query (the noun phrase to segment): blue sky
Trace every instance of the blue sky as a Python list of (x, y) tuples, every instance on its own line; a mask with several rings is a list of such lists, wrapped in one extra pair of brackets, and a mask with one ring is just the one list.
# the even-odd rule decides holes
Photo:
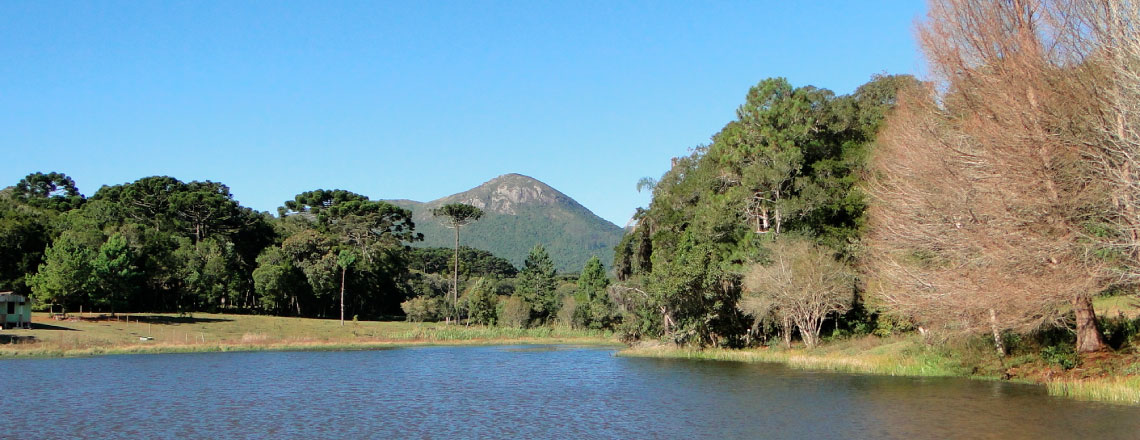
[(592, 1), (264, 2), (66, 2), (0, 1), (0, 187), (13, 184), (32, 171), (60, 171), (72, 176), (88, 197), (104, 184), (118, 184), (153, 175), (224, 182), (243, 205), (270, 212), (297, 193), (319, 188), (352, 190), (375, 199), (431, 200), (467, 189), (499, 175), (514, 172), (536, 177), (574, 198), (604, 218), (621, 225), (650, 198), (634, 188), (639, 177), (660, 177), (672, 159), (703, 143), (731, 119), (750, 86), (767, 77), (784, 76), (796, 85), (813, 85), (848, 94), (876, 73), (917, 73), (923, 65), (913, 37), (914, 22), (925, 12), (921, 0), (806, 2)]

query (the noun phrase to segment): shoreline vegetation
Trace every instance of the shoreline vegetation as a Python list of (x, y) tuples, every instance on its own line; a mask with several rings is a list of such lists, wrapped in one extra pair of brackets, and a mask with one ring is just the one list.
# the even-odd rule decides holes
[(949, 348), (942, 344), (926, 344), (918, 334), (883, 338), (871, 336), (829, 342), (809, 350), (800, 345), (789, 348), (773, 346), (739, 349), (680, 347), (651, 341), (633, 345), (617, 352), (617, 356), (654, 358), (723, 361), (754, 363), (778, 363), (794, 369), (861, 374), (918, 377), (956, 377), (980, 380), (1003, 380), (1044, 386), (1050, 396), (1115, 404), (1140, 405), (1140, 375), (1105, 372), (1109, 364), (1140, 365), (1136, 356), (1105, 356), (1087, 363), (1081, 367), (1067, 370), (1044, 366), (1034, 360), (1024, 359), (1025, 364), (1011, 367), (1012, 358), (1000, 361), (1005, 370), (998, 374), (984, 365), (970, 365), (967, 350)]
[(58, 321), (39, 316), (33, 317), (33, 330), (6, 330), (0, 333), (0, 359), (76, 357), (123, 354), (146, 354), (251, 351), (308, 351), (361, 350), (440, 345), (528, 345), (551, 344), (597, 346), (619, 346), (618, 342), (611, 332), (546, 327), (526, 329), (390, 321), (348, 321), (343, 327), (335, 320), (248, 315), (204, 314), (181, 316), (174, 314), (124, 314), (114, 318), (100, 313)]

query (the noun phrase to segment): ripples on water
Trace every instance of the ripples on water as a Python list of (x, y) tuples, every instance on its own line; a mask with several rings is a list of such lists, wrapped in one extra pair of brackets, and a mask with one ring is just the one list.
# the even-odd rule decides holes
[(0, 390), (8, 399), (0, 414), (6, 425), (0, 437), (49, 438), (668, 438), (994, 438), (998, 439), (1089, 438), (1140, 438), (1140, 409), (1047, 397), (1042, 387), (958, 379), (898, 378), (799, 371), (777, 365), (613, 357), (611, 350), (546, 346), (538, 347), (435, 347), (373, 351), (220, 353), (116, 356), (92, 358), (0, 361), (4, 380)]

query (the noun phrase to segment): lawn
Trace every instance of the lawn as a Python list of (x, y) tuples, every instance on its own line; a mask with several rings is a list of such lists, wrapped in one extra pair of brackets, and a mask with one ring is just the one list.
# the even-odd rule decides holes
[(610, 333), (555, 328), (517, 329), (493, 327), (386, 321), (346, 321), (342, 327), (337, 320), (218, 314), (196, 314), (185, 316), (170, 314), (127, 314), (112, 318), (106, 315), (73, 316), (65, 320), (55, 320), (43, 313), (33, 316), (33, 330), (13, 329), (0, 331), (0, 357), (27, 356), (77, 356), (103, 354), (202, 351), (378, 348), (388, 346), (438, 344), (570, 343), (575, 344), (612, 344), (616, 342)]

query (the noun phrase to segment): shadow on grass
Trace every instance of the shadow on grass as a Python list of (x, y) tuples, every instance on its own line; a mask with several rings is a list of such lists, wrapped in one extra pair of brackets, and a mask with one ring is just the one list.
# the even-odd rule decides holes
[[(70, 320), (76, 320), (84, 322), (123, 322), (165, 325), (170, 324), (186, 324), (205, 323), (228, 322), (234, 321), (232, 319), (220, 318), (197, 318), (189, 315), (185, 316), (138, 315), (132, 314), (120, 314), (115, 317), (105, 314), (94, 316), (89, 315), (81, 317), (72, 316)], [(35, 328), (41, 328), (41, 324), (37, 324)]]
[(165, 316), (143, 315), (130, 315), (130, 321), (135, 322), (155, 324), (185, 324), (206, 323), (229, 322), (233, 321), (232, 319), (218, 318), (197, 318), (190, 316)]
[(35, 342), (36, 338), (33, 336), (16, 335), (0, 334), (0, 344), (15, 344), (30, 343)]
[(38, 330), (45, 330), (68, 331), (80, 331), (77, 329), (71, 328), (42, 323), (40, 322), (34, 322), (31, 329)]

